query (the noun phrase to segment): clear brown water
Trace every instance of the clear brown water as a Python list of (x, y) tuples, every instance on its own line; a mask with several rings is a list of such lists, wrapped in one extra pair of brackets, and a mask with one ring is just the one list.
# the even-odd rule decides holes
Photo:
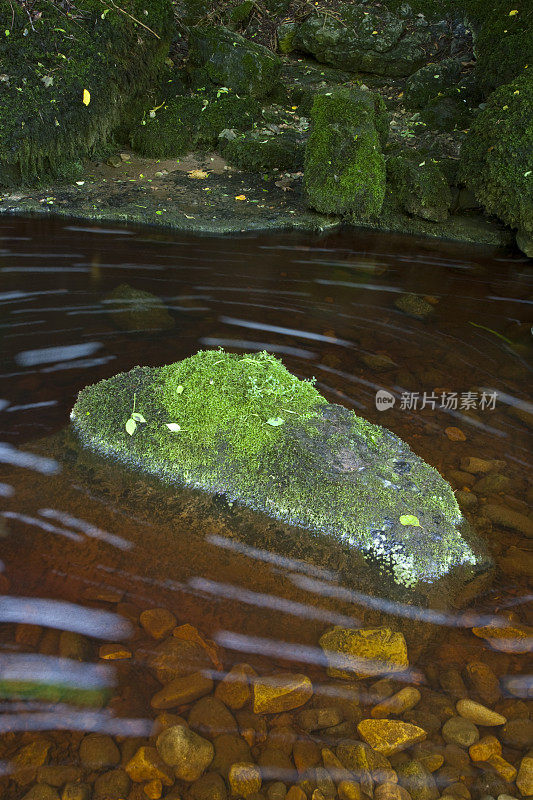
[[(190, 492), (179, 496), (179, 513), (156, 507), (150, 486), (103, 464), (83, 476), (55, 460), (71, 407), (80, 388), (139, 364), (158, 366), (219, 345), (236, 352), (266, 349), (280, 356), (288, 368), (303, 379), (314, 376), (325, 397), (393, 430), (458, 489), (477, 500), (464, 511), (485, 539), (498, 567), (493, 585), (472, 607), (441, 624), (437, 642), (412, 662), (412, 679), (429, 691), (443, 692), (438, 672), (478, 660), (488, 664), (500, 680), (503, 704), (527, 700), (531, 662), (528, 654), (498, 652), (472, 633), (472, 619), (499, 617), (521, 625), (533, 624), (531, 593), (532, 540), (518, 530), (489, 522), (482, 509), (487, 502), (527, 515), (532, 409), (530, 405), (532, 264), (516, 254), (405, 237), (345, 231), (322, 237), (294, 234), (202, 239), (138, 229), (53, 220), (13, 218), (0, 221), (0, 336), (2, 342), (0, 384), (0, 494), (2, 507), (0, 637), (2, 798), (23, 798), (36, 780), (35, 769), (21, 782), (12, 779), (12, 760), (21, 747), (44, 735), (51, 743), (48, 764), (78, 764), (78, 745), (84, 731), (100, 730), (121, 737), (148, 736), (156, 714), (149, 701), (160, 686), (145, 663), (157, 643), (137, 624), (140, 612), (161, 606), (220, 645), (218, 677), (235, 662), (249, 662), (262, 674), (282, 669), (306, 672), (319, 686), (328, 682), (317, 648), (318, 637), (333, 624), (358, 625), (349, 599), (321, 594), (317, 570), (272, 560), (268, 553), (238, 550), (230, 535), (235, 515)], [(117, 328), (101, 298), (123, 282), (161, 297), (176, 321), (173, 330), (124, 332)], [(80, 695), (60, 700), (34, 688), (62, 683), (66, 672), (74, 689), (108, 686), (111, 700), (103, 708), (80, 704)], [(462, 458), (501, 459), (499, 485), (476, 487), (481, 476), (457, 475)], [(426, 321), (412, 318), (396, 308), (393, 302), (409, 291), (428, 298), (434, 312)], [(121, 642), (133, 653), (129, 660), (101, 661), (98, 650), (104, 641)], [(436, 408), (402, 409), (402, 393), (436, 395)], [(480, 395), (497, 393), (494, 409), (467, 408), (468, 392)], [(374, 395), (383, 388), (398, 397), (393, 409), (377, 411)], [(67, 629), (82, 635), (82, 651), (71, 652), (59, 637)], [(441, 393), (458, 392), (459, 409), (440, 408)], [(25, 697), (13, 690), (13, 679), (34, 684)], [(376, 355), (390, 358), (385, 370), (374, 361)], [(127, 797), (146, 797), (136, 783)], [(22, 455), (28, 450), (39, 454), (32, 461)], [(456, 441), (449, 428), (463, 433)]]

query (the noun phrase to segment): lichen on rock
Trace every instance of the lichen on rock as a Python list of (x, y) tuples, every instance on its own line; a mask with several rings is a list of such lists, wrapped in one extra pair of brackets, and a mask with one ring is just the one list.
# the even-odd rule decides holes
[[(340, 406), (328, 404), (311, 381), (297, 379), (276, 358), (264, 352), (240, 356), (213, 349), (161, 368), (138, 367), (82, 390), (71, 414), (72, 424), (83, 444), (96, 452), (170, 483), (224, 494), (230, 503), (235, 501), (309, 533), (295, 540), (292, 552), (302, 558), (315, 550), (341, 570), (354, 586), (362, 575), (381, 574), (381, 589), (390, 596), (423, 593), (442, 578), (449, 582), (440, 595), (453, 601), (470, 582), (490, 571), (490, 561), (467, 529), (450, 486), (391, 432), (372, 424)], [(141, 417), (132, 436), (125, 426), (134, 410)], [(405, 523), (405, 515), (416, 518), (418, 525)]]

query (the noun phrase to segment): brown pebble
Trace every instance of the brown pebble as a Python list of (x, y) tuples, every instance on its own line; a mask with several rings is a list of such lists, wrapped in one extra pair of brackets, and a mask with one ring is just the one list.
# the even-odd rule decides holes
[(161, 710), (173, 708), (190, 703), (210, 693), (213, 688), (213, 682), (211, 678), (204, 676), (202, 673), (198, 672), (191, 675), (176, 678), (166, 685), (151, 698), (151, 707), (157, 710)]
[(487, 759), (488, 762), (502, 779), (508, 782), (513, 782), (517, 775), (517, 769), (500, 755), (494, 755)]
[(375, 787), (373, 796), (375, 800), (411, 800), (411, 796), (405, 788), (396, 783), (386, 782)]
[(42, 629), (39, 625), (20, 623), (16, 625), (15, 634), (15, 643), (36, 649), (42, 633)]
[(163, 787), (162, 781), (159, 779), (153, 779), (145, 784), (143, 787), (143, 791), (149, 800), (158, 800), (161, 798)]
[(502, 746), (498, 739), (495, 736), (489, 735), (482, 738), (469, 748), (469, 754), (472, 761), (486, 761), (493, 756), (500, 756), (502, 752)]
[(482, 702), (492, 707), (501, 697), (501, 691), (499, 681), (497, 677), (491, 669), (484, 662), (469, 662), (466, 667), (466, 676), (469, 683), (477, 694)]
[(231, 709), (236, 710), (240, 709), (247, 703), (251, 696), (251, 692), (250, 681), (257, 677), (255, 670), (249, 664), (236, 664), (218, 685), (215, 691), (215, 696), (224, 703)]
[(457, 702), (456, 709), (460, 716), (478, 725), (487, 726), (497, 726), (504, 725), (507, 721), (505, 717), (478, 703), (469, 699), (462, 699)]
[(286, 800), (308, 800), (307, 795), (300, 786), (294, 785), (289, 788), (286, 796)]
[(445, 428), (445, 433), (449, 440), (456, 442), (461, 442), (466, 441), (466, 436), (462, 430), (456, 427), (452, 426)]
[(375, 706), (371, 711), (372, 718), (387, 718), (390, 714), (399, 715), (415, 707), (421, 699), (421, 693), (414, 687), (409, 686), (403, 688), (398, 692)]
[(124, 660), (132, 658), (132, 652), (127, 648), (120, 644), (104, 643), (99, 649), (99, 658), (106, 660)]
[[(339, 800), (363, 800), (363, 796), (360, 785), (353, 780), (347, 779), (339, 782), (337, 789)], [(385, 798), (381, 799), (385, 800)]]
[(297, 769), (299, 773), (304, 773), (309, 769), (320, 763), (321, 757), (321, 752), (318, 746), (314, 741), (308, 740), (297, 740), (293, 747), (293, 758)]
[(151, 636), (156, 639), (163, 639), (176, 627), (177, 621), (176, 617), (168, 610), (164, 608), (147, 609), (140, 614), (139, 621), (144, 630)]
[(138, 783), (158, 779), (166, 786), (171, 786), (175, 780), (172, 771), (162, 759), (154, 746), (142, 746), (126, 765), (125, 769), (131, 780)]
[(228, 775), (228, 781), (231, 791), (234, 796), (247, 798), (261, 788), (262, 781), (261, 772), (255, 764), (242, 762), (231, 765)]

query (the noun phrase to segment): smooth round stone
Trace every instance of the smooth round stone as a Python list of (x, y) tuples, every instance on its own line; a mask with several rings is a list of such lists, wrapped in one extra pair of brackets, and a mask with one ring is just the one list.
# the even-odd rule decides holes
[(212, 739), (221, 734), (226, 733), (238, 733), (238, 727), (236, 719), (223, 703), (213, 696), (208, 696), (200, 699), (193, 705), (189, 713), (188, 719), (188, 723), (190, 727), (201, 735)]
[(210, 693), (213, 688), (213, 682), (211, 678), (204, 676), (202, 673), (198, 672), (191, 675), (176, 678), (173, 680), (151, 698), (151, 707), (157, 710), (163, 710), (187, 704), (192, 702)]
[(79, 767), (73, 766), (44, 765), (38, 769), (37, 776), (38, 783), (44, 783), (54, 787), (59, 788), (63, 786), (67, 783), (74, 782), (80, 779), (83, 774), (83, 770)]
[(77, 633), (70, 631), (62, 631), (59, 638), (59, 655), (63, 658), (71, 659), (77, 661), (84, 661), (89, 660), (91, 651), (89, 640), (85, 637)]
[(152, 669), (160, 683), (168, 684), (171, 680), (205, 670), (210, 670), (213, 666), (205, 650), (200, 644), (173, 637), (169, 637), (156, 646), (154, 651), (148, 659), (148, 666)]
[(514, 781), (517, 775), (517, 769), (502, 757), (498, 755), (494, 755), (487, 761), (499, 776), (500, 775), (506, 782), (510, 783)]
[(376, 751), (386, 756), (399, 752), (426, 738), (426, 733), (422, 728), (396, 720), (381, 720), (367, 719), (360, 722), (357, 729), (361, 737)]
[(93, 794), (94, 800), (120, 800), (128, 795), (130, 788), (130, 779), (124, 770), (119, 769), (109, 771), (98, 776), (94, 784), (94, 789)]
[(81, 764), (86, 768), (94, 771), (116, 766), (120, 763), (120, 751), (111, 736), (93, 733), (85, 737), (82, 740), (79, 747), (79, 756)]
[(74, 783), (70, 782), (65, 785), (61, 794), (61, 800), (88, 800), (91, 796), (91, 786), (87, 783)]
[(279, 673), (266, 677), (257, 678), (253, 685), (253, 709), (255, 714), (268, 713), (280, 713), (300, 707), (309, 700), (313, 693), (312, 683), (308, 677), (302, 674)]
[(215, 772), (210, 772), (203, 775), (190, 786), (189, 793), (190, 800), (227, 800), (227, 791), (225, 781), (220, 775)]
[(269, 786), (267, 792), (267, 796), (268, 800), (285, 800), (287, 793), (287, 788), (286, 784), (280, 781), (276, 781)]
[(533, 720), (522, 718), (517, 718), (508, 721), (501, 730), (500, 737), (505, 745), (518, 750), (525, 750), (533, 746)]
[(301, 711), (298, 715), (298, 723), (302, 729), (309, 732), (319, 730), (327, 729), (335, 726), (341, 723), (343, 719), (341, 708), (334, 707), (332, 708), (311, 708)]
[(220, 700), (232, 710), (237, 710), (243, 707), (247, 703), (251, 696), (251, 692), (250, 681), (254, 679), (257, 675), (254, 669), (247, 664), (237, 664), (232, 668), (218, 685), (215, 691), (215, 697)]
[(442, 736), (447, 743), (456, 744), (462, 747), (467, 748), (477, 742), (480, 738), (478, 730), (474, 723), (462, 717), (454, 716), (447, 720), (442, 727)]
[(469, 748), (469, 754), (472, 761), (486, 761), (491, 757), (496, 755), (499, 756), (502, 752), (502, 746), (498, 739), (494, 736), (490, 735), (482, 738), (476, 743)]
[(521, 760), (516, 780), (516, 784), (521, 794), (525, 797), (533, 795), (533, 753), (532, 753)]
[(293, 758), (297, 769), (299, 773), (304, 773), (309, 769), (320, 763), (321, 759), (321, 752), (319, 747), (313, 740), (302, 739), (295, 742), (293, 748)]
[(164, 608), (156, 608), (143, 611), (140, 615), (139, 621), (144, 630), (151, 636), (156, 639), (162, 639), (170, 633), (177, 624), (177, 619), (170, 611)]
[(261, 787), (262, 782), (261, 773), (258, 767), (252, 763), (241, 762), (232, 765), (228, 774), (228, 780), (232, 794), (237, 797), (248, 797), (258, 791)]
[(488, 705), (491, 706), (498, 702), (501, 696), (501, 690), (498, 678), (492, 670), (487, 665), (482, 662), (469, 662), (466, 667), (466, 671), (467, 679), (469, 683), (483, 702)]
[(240, 736), (236, 734), (222, 734), (213, 740), (213, 744), (216, 752), (210, 769), (217, 771), (226, 779), (231, 765), (235, 763), (250, 762), (252, 759), (250, 748), (247, 742)]
[(375, 787), (374, 792), (374, 800), (411, 800), (410, 796), (406, 789), (397, 783), (385, 782)]
[(408, 686), (383, 701), (372, 708), (371, 715), (374, 718), (387, 718), (390, 714), (399, 715), (415, 707), (421, 699), (421, 695), (418, 689)]
[(401, 786), (406, 789), (413, 800), (437, 800), (439, 793), (434, 777), (418, 760), (412, 760), (398, 767), (398, 779)]
[(488, 727), (504, 725), (507, 721), (505, 717), (478, 703), (469, 699), (462, 699), (457, 702), (456, 707), (458, 714), (462, 717), (472, 722), (477, 725), (488, 726)]
[[(352, 780), (343, 780), (338, 783), (337, 789), (339, 800), (363, 800), (363, 794), (360, 785)], [(385, 798), (381, 799), (385, 800)]]
[(176, 777), (187, 782), (193, 782), (197, 780), (212, 762), (214, 755), (214, 748), (212, 743), (183, 725), (168, 727), (157, 737), (157, 749), (163, 761), (174, 769)]
[(173, 781), (172, 771), (168, 766), (161, 758), (156, 748), (152, 746), (140, 746), (134, 756), (127, 762), (125, 769), (132, 781), (139, 783), (159, 779), (166, 786), (172, 785)]

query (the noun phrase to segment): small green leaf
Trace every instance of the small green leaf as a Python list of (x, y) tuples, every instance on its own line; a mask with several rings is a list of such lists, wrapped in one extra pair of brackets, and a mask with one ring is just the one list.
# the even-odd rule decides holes
[(131, 416), (131, 420), (132, 419), (136, 422), (146, 423), (146, 421), (142, 414), (138, 412), (133, 412)]
[(181, 385), (179, 385), (176, 389), (176, 393), (178, 394), (182, 394), (184, 390), (184, 387)]
[(279, 417), (272, 417), (272, 418), (267, 419), (266, 424), (276, 427), (281, 425), (284, 424), (285, 420), (283, 418)]
[(420, 527), (419, 521), (417, 517), (413, 515), (401, 515), (399, 519), (401, 524), (405, 526), (415, 526)]
[(125, 425), (126, 430), (129, 435), (132, 436), (135, 431), (137, 427), (137, 425), (135, 421), (131, 416), (127, 421)]
[(181, 427), (179, 424), (175, 423), (166, 423), (167, 428), (171, 431), (173, 432), (177, 432), (181, 431)]

